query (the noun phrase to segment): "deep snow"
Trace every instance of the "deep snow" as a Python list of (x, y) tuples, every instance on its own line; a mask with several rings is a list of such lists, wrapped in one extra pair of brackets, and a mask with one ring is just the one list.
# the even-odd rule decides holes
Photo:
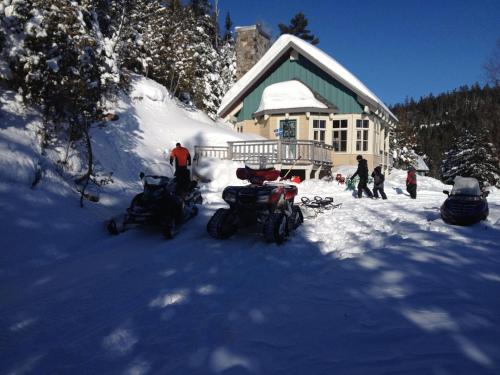
[(0, 118), (0, 226), (0, 374), (418, 374), (496, 374), (500, 373), (500, 192), (495, 189), (489, 197), (490, 219), (471, 227), (453, 227), (441, 222), (438, 209), (444, 198), (440, 181), (419, 176), (418, 200), (411, 200), (404, 191), (404, 172), (394, 171), (386, 181), (387, 200), (354, 199), (351, 192), (335, 182), (307, 181), (299, 185), (300, 196), (331, 195), (341, 207), (306, 220), (303, 226), (282, 246), (264, 244), (259, 235), (246, 231), (226, 241), (215, 241), (206, 234), (205, 225), (215, 210), (223, 205), (220, 192), (225, 184), (234, 183), (235, 162), (205, 162), (204, 169), (211, 169), (217, 180), (202, 186), (205, 202), (198, 216), (171, 241), (165, 241), (156, 229), (132, 230), (114, 238), (104, 232), (104, 220), (123, 210), (133, 194), (141, 189), (136, 175), (146, 167), (159, 171), (170, 171), (162, 152), (179, 140), (191, 147), (202, 139), (208, 144), (241, 137), (221, 124), (215, 125), (197, 112), (183, 109), (152, 81), (138, 79), (130, 100), (124, 97), (118, 102), (120, 120), (92, 131), (97, 158), (103, 171), (114, 171), (114, 184), (104, 187), (99, 204), (86, 203), (84, 209), (78, 208), (78, 198), (70, 186), (48, 168), (39, 186), (30, 189), (31, 172), (41, 159), (28, 131), (19, 129), (21, 123), (35, 124), (36, 116), (22, 112), (7, 94), (3, 96)]

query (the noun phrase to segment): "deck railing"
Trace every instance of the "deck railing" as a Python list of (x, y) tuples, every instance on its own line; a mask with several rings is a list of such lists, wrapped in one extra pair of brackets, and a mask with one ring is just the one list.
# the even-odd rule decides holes
[(195, 159), (199, 160), (199, 158), (204, 157), (208, 157), (220, 159), (228, 159), (228, 147), (226, 146), (195, 146)]
[(268, 164), (275, 164), (318, 165), (332, 166), (332, 160), (333, 147), (320, 142), (305, 140), (266, 140), (262, 141), (240, 141), (228, 142), (228, 147), (200, 146), (195, 146), (195, 152), (196, 158), (205, 157), (211, 157), (258, 164), (264, 162)]

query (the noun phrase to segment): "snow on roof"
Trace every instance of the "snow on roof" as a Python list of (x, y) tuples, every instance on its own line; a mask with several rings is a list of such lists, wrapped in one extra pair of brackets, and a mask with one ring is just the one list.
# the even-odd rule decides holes
[(340, 82), (352, 90), (361, 97), (369, 102), (397, 122), (397, 117), (389, 110), (385, 104), (356, 77), (338, 62), (318, 48), (299, 38), (288, 34), (283, 34), (271, 47), (264, 55), (242, 78), (236, 82), (223, 98), (218, 111), (219, 115), (235, 103), (244, 92), (245, 89), (249, 87), (254, 83), (265, 73), (266, 69), (279, 59), (290, 48), (297, 50), (301, 54), (309, 59)]
[(315, 97), (311, 90), (304, 84), (296, 80), (291, 80), (270, 85), (264, 89), (259, 106), (256, 112), (280, 109), (305, 108), (328, 108), (325, 104), (315, 98)]

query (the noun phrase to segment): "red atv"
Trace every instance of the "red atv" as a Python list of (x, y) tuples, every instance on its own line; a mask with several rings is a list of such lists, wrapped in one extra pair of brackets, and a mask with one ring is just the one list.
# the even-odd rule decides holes
[(281, 173), (273, 168), (255, 170), (248, 167), (237, 169), (236, 174), (239, 179), (249, 181), (251, 185), (241, 186), (229, 186), (224, 189), (222, 197), (231, 207), (218, 209), (207, 224), (207, 231), (213, 237), (219, 239), (225, 239), (230, 237), (240, 228), (251, 226), (258, 224), (262, 225), (262, 232), (266, 241), (271, 242), (282, 243), (288, 235), (303, 222), (303, 216), (299, 207), (294, 204), (294, 199), (298, 192), (297, 186), (280, 183), (271, 183), (267, 181), (276, 181)]

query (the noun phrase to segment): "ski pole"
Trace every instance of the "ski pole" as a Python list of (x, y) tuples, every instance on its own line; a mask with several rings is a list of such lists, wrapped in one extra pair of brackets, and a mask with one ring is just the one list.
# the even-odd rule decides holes
[(294, 167), (296, 164), (301, 158), (300, 154), (297, 159), (294, 162), (287, 172), (281, 179), (282, 180), (284, 180), (288, 175)]

